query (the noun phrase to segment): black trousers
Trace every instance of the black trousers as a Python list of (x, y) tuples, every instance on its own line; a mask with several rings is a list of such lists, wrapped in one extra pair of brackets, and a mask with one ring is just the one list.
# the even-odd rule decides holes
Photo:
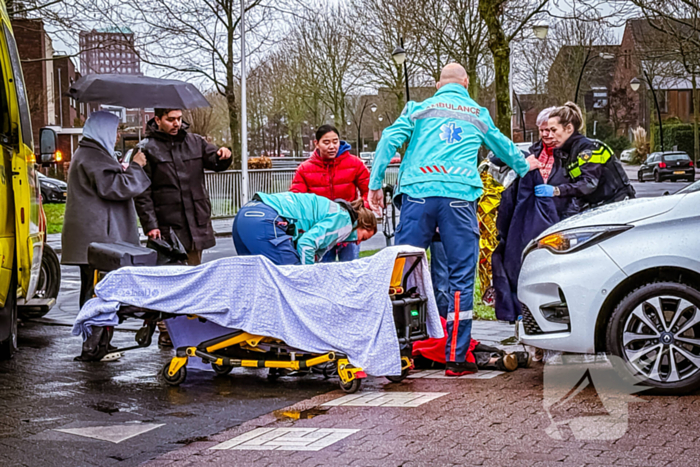
[(94, 289), (94, 268), (88, 265), (80, 265), (80, 274), (81, 284), (79, 300), (80, 308), (82, 308), (85, 302), (86, 302), (93, 297)]

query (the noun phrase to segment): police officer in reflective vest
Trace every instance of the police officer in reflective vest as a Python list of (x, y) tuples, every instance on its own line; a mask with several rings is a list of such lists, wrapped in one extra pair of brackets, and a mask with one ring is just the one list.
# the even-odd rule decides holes
[(453, 63), (444, 68), (437, 86), (438, 92), (431, 98), (421, 103), (409, 102), (396, 122), (384, 130), (376, 152), (370, 179), (370, 203), (375, 211), (383, 207), (382, 183), (388, 163), (401, 145), (408, 141), (408, 146), (400, 168), (395, 201), (401, 204), (401, 217), (396, 232), (396, 244), (400, 244), (428, 248), (438, 227), (440, 232), (447, 260), (449, 275), (449, 301), (447, 325), (446, 376), (459, 376), (478, 371), (476, 364), (465, 361), (471, 338), (474, 283), (478, 256), (479, 229), (476, 214), (476, 203), (482, 192), (482, 185), (477, 166), (477, 153), (483, 143), (521, 176), (541, 165), (534, 156), (526, 159), (514, 144), (496, 128), (487, 110), (471, 99), (467, 90), (469, 82), (467, 73), (461, 65)]
[(565, 161), (564, 165), (571, 182), (556, 186), (548, 185), (535, 186), (535, 195), (541, 197), (567, 197), (576, 199), (581, 210), (635, 197), (635, 191), (620, 163), (609, 147), (599, 141), (591, 140), (578, 132), (583, 126), (583, 120), (580, 108), (571, 101), (556, 109), (550, 114), (548, 126), (555, 143), (554, 155)]

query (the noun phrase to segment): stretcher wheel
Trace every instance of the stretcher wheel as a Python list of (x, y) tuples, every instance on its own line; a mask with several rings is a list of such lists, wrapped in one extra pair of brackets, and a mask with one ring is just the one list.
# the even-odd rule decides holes
[(388, 380), (394, 383), (399, 383), (403, 381), (409, 374), (411, 367), (403, 369), (400, 375), (389, 376), (385, 376)]
[(211, 365), (217, 375), (222, 376), (228, 375), (232, 370), (234, 366), (228, 365), (218, 365), (214, 363), (211, 364)]
[(181, 367), (173, 377), (169, 376), (170, 361), (165, 364), (161, 373), (163, 378), (169, 385), (174, 386), (178, 386), (184, 382), (187, 376), (187, 371), (185, 366)]
[(344, 383), (341, 379), (339, 383), (339, 384), (341, 388), (345, 393), (352, 394), (356, 392), (360, 389), (362, 383), (362, 379), (354, 379), (348, 383)]

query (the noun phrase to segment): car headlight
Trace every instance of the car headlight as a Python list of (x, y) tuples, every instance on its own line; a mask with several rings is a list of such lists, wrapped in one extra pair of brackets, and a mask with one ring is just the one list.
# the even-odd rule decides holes
[(609, 225), (607, 226), (596, 226), (576, 228), (552, 233), (538, 239), (531, 241), (523, 253), (523, 259), (532, 251), (540, 249), (547, 249), (554, 253), (562, 254), (580, 250), (631, 229), (634, 226), (628, 225)]

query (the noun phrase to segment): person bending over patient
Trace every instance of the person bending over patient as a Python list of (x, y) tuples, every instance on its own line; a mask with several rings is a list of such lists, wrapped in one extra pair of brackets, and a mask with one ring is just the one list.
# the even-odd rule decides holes
[(333, 201), (311, 193), (295, 193), (288, 192), (275, 194), (259, 193), (237, 213), (233, 223), (232, 234), (235, 247), (238, 255), (263, 255), (277, 265), (309, 265), (321, 260), (325, 253), (341, 242), (355, 242), (359, 243), (372, 237), (377, 232), (377, 224), (375, 214), (363, 206), (363, 200), (359, 199), (352, 203), (342, 200)]

